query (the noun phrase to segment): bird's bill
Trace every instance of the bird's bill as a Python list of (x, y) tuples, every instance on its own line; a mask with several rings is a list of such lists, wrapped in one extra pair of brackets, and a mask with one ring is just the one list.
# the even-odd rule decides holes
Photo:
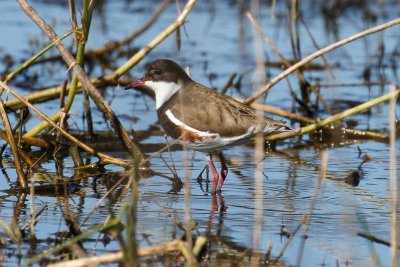
[(135, 81), (131, 84), (126, 87), (125, 86), (125, 90), (134, 88), (138, 88), (143, 86), (145, 85), (145, 81), (143, 80), (139, 80)]

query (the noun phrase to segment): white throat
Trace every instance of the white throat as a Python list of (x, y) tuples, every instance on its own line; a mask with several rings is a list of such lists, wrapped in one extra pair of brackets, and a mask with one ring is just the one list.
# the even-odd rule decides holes
[(159, 81), (155, 82), (151, 81), (147, 81), (146, 80), (145, 85), (149, 87), (155, 92), (156, 104), (156, 109), (160, 108), (163, 104), (171, 98), (181, 87), (181, 85), (173, 82), (167, 82)]

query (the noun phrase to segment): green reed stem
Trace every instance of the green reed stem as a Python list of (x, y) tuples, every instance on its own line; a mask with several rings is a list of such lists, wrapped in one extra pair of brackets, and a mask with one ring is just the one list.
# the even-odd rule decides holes
[(26, 188), (27, 186), (27, 180), (23, 170), (23, 165), (22, 167), (21, 159), (19, 154), (18, 147), (15, 141), (10, 123), (6, 112), (4, 106), (3, 102), (0, 98), (0, 113), (3, 124), (12, 153), (14, 157), (14, 161), (15, 167), (17, 173), (17, 177), (18, 183), (21, 188)]
[[(82, 26), (80, 30), (74, 29), (76, 39), (78, 42), (77, 52), (76, 59), (79, 65), (83, 66), (85, 48), (86, 42), (88, 38), (92, 13), (92, 9), (89, 8), (89, 2), (86, 0), (84, 0), (84, 11), (83, 15)], [(61, 112), (68, 113), (72, 105), (76, 95), (78, 87), (79, 80), (76, 74), (74, 74), (68, 91), (68, 98), (63, 110), (58, 112), (50, 117), (50, 118), (55, 124), (60, 120), (61, 116)], [(50, 127), (49, 123), (45, 121), (41, 121), (39, 124), (23, 135), (23, 137), (34, 137), (44, 130)]]
[(320, 121), (314, 123), (298, 129), (296, 132), (290, 132), (271, 135), (266, 137), (266, 141), (274, 141), (290, 137), (292, 136), (305, 134), (316, 130), (321, 128), (326, 125), (336, 122), (345, 118), (364, 111), (380, 104), (391, 99), (393, 97), (400, 96), (400, 89), (393, 92), (374, 99), (342, 112), (332, 116)]
[[(41, 132), (46, 129), (50, 127), (49, 123), (48, 123), (45, 121), (41, 121), (40, 123), (31, 129), (26, 133), (23, 136), (23, 138), (26, 138), (35, 137)], [(54, 114), (49, 118), (55, 123), (57, 124), (61, 117), (61, 113), (60, 112), (58, 112)]]
[[(74, 74), (71, 81), (70, 88), (68, 92), (68, 98), (66, 103), (64, 107), (64, 112), (69, 112), (75, 98), (77, 92), (78, 84), (79, 80), (76, 74)], [(78, 45), (78, 49), (76, 58), (77, 62), (81, 65), (83, 64), (84, 54), (85, 47), (85, 43), (79, 43)]]
[(396, 90), (396, 91), (371, 100), (355, 107), (339, 113), (335, 115), (323, 120), (304, 127), (302, 127), (300, 133), (302, 134), (310, 132), (320, 128), (323, 126), (327, 125), (353, 115), (364, 111), (380, 104), (391, 99), (391, 98), (396, 96), (400, 94), (400, 90)]
[[(19, 73), (23, 70), (30, 66), (34, 61), (40, 57), (49, 50), (54, 47), (55, 43), (56, 42), (52, 42), (30, 58), (28, 59), (24, 62), (16, 69), (7, 75), (6, 79), (3, 81), (7, 84)], [(58, 40), (62, 40), (69, 36), (72, 32), (71, 30), (60, 37), (59, 38)]]

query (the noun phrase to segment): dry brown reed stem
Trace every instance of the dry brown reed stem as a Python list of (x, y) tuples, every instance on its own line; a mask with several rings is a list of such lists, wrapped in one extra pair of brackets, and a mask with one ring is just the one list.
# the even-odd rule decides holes
[[(71, 267), (90, 266), (103, 264), (107, 264), (121, 261), (123, 257), (123, 252), (115, 252), (117, 253), (112, 253), (104, 255), (98, 256), (89, 257), (75, 260), (59, 262), (60, 263), (50, 264), (46, 267)], [(180, 251), (184, 245), (184, 242), (180, 240), (174, 240), (160, 245), (142, 248), (138, 249), (138, 253), (140, 257), (146, 257), (156, 255), (161, 255), (175, 251)]]
[[(246, 15), (249, 20), (252, 24), (254, 28), (263, 39), (266, 44), (271, 48), (272, 52), (276, 54), (280, 59), (284, 65), (288, 68), (293, 64), (283, 56), (279, 51), (275, 45), (265, 33), (262, 29), (262, 27), (258, 24), (254, 18), (251, 13), (247, 12)], [(295, 70), (296, 74), (298, 77), (300, 81), (305, 82), (305, 78), (303, 74), (299, 70)]]
[[(317, 50), (319, 50), (321, 49), (318, 44), (313, 35), (310, 29), (306, 23), (303, 17), (304, 16), (300, 16), (300, 19), (306, 30), (314, 46)], [(324, 64), (326, 69), (329, 73), (332, 79), (335, 79), (335, 75), (333, 71), (332, 72), (332, 68), (328, 61), (323, 54), (322, 56), (321, 54), (321, 58)]]
[[(260, 133), (255, 136), (254, 158), (256, 163), (256, 167), (254, 171), (254, 211), (253, 240), (253, 252), (251, 256), (251, 266), (259, 266), (261, 261), (260, 252), (262, 241), (263, 219), (264, 199), (264, 178), (263, 171), (264, 167), (263, 160), (265, 156), (264, 149), (264, 134)], [(254, 86), (257, 88), (266, 82), (265, 78), (266, 76), (264, 62), (265, 62), (263, 45), (259, 34), (253, 31), (254, 55), (256, 67)], [(261, 15), (260, 10), (260, 0), (251, 0), (251, 10), (258, 19)], [(257, 109), (257, 114), (263, 116), (263, 111)]]
[(102, 164), (114, 164), (119, 165), (123, 167), (127, 167), (131, 166), (131, 165), (119, 159), (111, 157), (105, 154), (96, 151), (90, 147), (80, 141), (65, 130), (53, 122), (47, 116), (21, 96), (10, 88), (10, 87), (1, 81), (0, 82), (0, 86), (17, 98), (28, 107), (37, 113), (41, 118), (49, 123), (53, 127), (59, 131), (69, 140), (81, 148), (86, 152), (99, 158)]
[(263, 95), (267, 92), (270, 88), (281, 80), (297, 70), (301, 67), (309, 63), (315, 59), (337, 48), (356, 40), (364, 37), (371, 34), (382, 31), (386, 29), (394, 26), (400, 23), (400, 17), (387, 23), (385, 23), (367, 30), (360, 32), (342, 40), (328, 46), (308, 56), (302, 60), (288, 68), (265, 85), (258, 90), (255, 94), (248, 98), (243, 102), (246, 104), (250, 104)]
[(15, 231), (20, 231), (20, 229), (17, 220), (21, 213), (21, 212), (26, 210), (25, 205), (26, 199), (28, 194), (22, 191), (21, 192), (23, 193), (18, 194), (18, 198), (16, 202), (15, 203), (14, 211), (12, 221), (13, 228), (15, 228)]
[(86, 74), (65, 46), (58, 38), (55, 32), (51, 28), (25, 0), (17, 0), (23, 10), (39, 27), (55, 45), (63, 59), (70, 69), (72, 68), (84, 88), (93, 100), (98, 108), (109, 122), (114, 131), (122, 141), (126, 148), (131, 154), (135, 161), (141, 162), (144, 156), (138, 147), (133, 142), (115, 114), (92, 83)]
[[(389, 113), (389, 123), (390, 135), (389, 139), (390, 149), (390, 165), (389, 169), (390, 177), (390, 187), (392, 207), (391, 214), (391, 267), (398, 267), (398, 217), (398, 202), (397, 171), (396, 148), (396, 104), (398, 95), (394, 95), (390, 98)], [(390, 89), (392, 93), (396, 91), (395, 85), (390, 85)]]
[[(289, 21), (290, 25), (289, 26), (290, 30), (288, 31), (292, 31), (292, 26), (294, 29), (294, 33), (292, 39), (293, 37), (293, 54), (295, 59), (297, 60), (301, 58), (300, 36), (299, 31), (299, 19), (301, 15), (300, 13), (298, 0), (291, 0), (290, 11), (290, 16), (288, 13)], [(291, 24), (290, 22), (294, 21)]]
[[(96, 203), (89, 212), (87, 212), (85, 217), (81, 220), (79, 227), (80, 228), (83, 226), (93, 213), (104, 200), (107, 199), (110, 194), (114, 192), (114, 191), (122, 182), (124, 180), (128, 177), (128, 173), (127, 175), (122, 177), (110, 188), (107, 191)], [(119, 201), (118, 203), (115, 204), (119, 204)]]
[(332, 88), (341, 87), (339, 88), (346, 87), (367, 87), (367, 88), (371, 86), (381, 86), (388, 85), (391, 83), (383, 81), (381, 82), (369, 82), (351, 83), (327, 83), (323, 84), (317, 83), (311, 87), (312, 89), (315, 88)]
[(41, 138), (31, 137), (21, 137), (21, 141), (25, 144), (29, 145), (34, 146), (45, 148), (49, 148), (49, 144), (46, 141)]
[(297, 227), (296, 227), (294, 231), (290, 232), (290, 236), (289, 237), (286, 241), (278, 255), (272, 260), (272, 263), (275, 263), (279, 261), (281, 257), (282, 257), (294, 238), (299, 230), (301, 229), (302, 223), (299, 223)]
[(31, 215), (30, 232), (30, 236), (32, 240), (34, 239), (35, 235), (35, 223), (36, 219), (35, 204), (35, 197), (36, 199), (35, 192), (35, 175), (32, 175), (30, 181), (30, 197), (29, 195), (30, 201), (29, 203), (30, 207)]
[[(257, 110), (261, 110), (264, 112), (280, 116), (286, 118), (296, 121), (306, 123), (311, 123), (315, 122), (315, 120), (311, 118), (291, 112), (275, 107), (264, 104), (257, 103), (253, 103), (249, 106)], [(238, 99), (242, 102), (244, 100)]]
[(188, 266), (193, 266), (197, 265), (197, 261), (193, 254), (193, 250), (192, 229), (191, 225), (192, 221), (192, 216), (190, 204), (191, 196), (190, 183), (192, 174), (188, 157), (188, 150), (187, 146), (184, 146), (184, 153), (183, 158), (184, 156), (185, 181), (184, 188), (185, 192), (184, 199), (184, 212), (185, 232), (187, 244), (187, 252), (186, 258)]
[[(31, 158), (18, 146), (17, 147), (19, 156), (32, 168), (34, 165), (34, 164)], [(8, 138), (6, 133), (1, 130), (0, 131), (0, 138), (4, 140), (8, 143), (10, 143), (9, 138)], [(33, 141), (31, 140), (30, 140), (28, 141)], [(25, 144), (25, 141), (24, 142)]]
[[(31, 93), (25, 96), (28, 101), (33, 104), (34, 103), (41, 102), (59, 97), (63, 90), (63, 85), (60, 86), (52, 87), (40, 90), (36, 92)], [(116, 85), (126, 86), (132, 83), (132, 80), (125, 79), (123, 80), (121, 79), (117, 81), (103, 78), (94, 78), (90, 80), (94, 85), (98, 87), (111, 86), (118, 86)], [(8, 109), (15, 110), (24, 107), (23, 103), (17, 99), (12, 99), (5, 102), (5, 107)], [(77, 92), (82, 92), (82, 86), (78, 84)], [(68, 84), (65, 89), (67, 91), (64, 93), (68, 93), (70, 88), (70, 84)], [(148, 95), (150, 91), (144, 89), (144, 93)]]
[(161, 13), (165, 10), (172, 0), (164, 0), (155, 14), (151, 17), (147, 23), (124, 39), (120, 41), (116, 42), (112, 42), (101, 48), (94, 50), (88, 50), (84, 53), (88, 55), (92, 55), (96, 56), (111, 52), (111, 51), (128, 44), (133, 40), (143, 33), (153, 25), (156, 20), (160, 17)]
[[(255, 109), (261, 110), (267, 113), (273, 114), (290, 119), (296, 121), (304, 123), (310, 123), (308, 124), (316, 123), (316, 120), (308, 117), (291, 112), (275, 107), (263, 104), (256, 103), (252, 103), (250, 106)], [(366, 137), (376, 139), (387, 139), (388, 137), (387, 135), (376, 132), (370, 131), (359, 130), (357, 129), (345, 128), (344, 131), (354, 137)], [(325, 126), (323, 127), (327, 127), (329, 126)]]
[(41, 218), (43, 213), (48, 207), (47, 203), (46, 205), (45, 203), (42, 207), (35, 212), (34, 216), (31, 217), (31, 221), (26, 223), (25, 225), (21, 227), (21, 231), (24, 231), (33, 224), (34, 226), (38, 223)]
[(1, 116), (7, 137), (14, 159), (14, 163), (17, 173), (17, 179), (20, 187), (23, 188), (27, 188), (27, 183), (25, 175), (23, 171), (23, 170), (20, 158), (17, 145), (16, 145), (11, 126), (9, 122), (7, 114), (5, 110), (3, 101), (0, 98), (0, 110)]
[(297, 262), (296, 266), (301, 266), (302, 257), (304, 251), (305, 241), (308, 235), (308, 230), (311, 222), (311, 218), (314, 211), (318, 195), (324, 180), (326, 176), (326, 174), (328, 163), (328, 150), (324, 149), (321, 153), (321, 160), (319, 174), (318, 178), (315, 185), (314, 190), (310, 204), (309, 210), (308, 214), (305, 214), (303, 218), (304, 229), (304, 233), (298, 253)]
[(19, 227), (15, 227), (14, 222), (8, 223), (2, 219), (0, 219), (0, 226), (2, 229), (2, 236), (7, 236), (10, 240), (12, 242), (18, 246), (19, 246), (23, 238), (20, 230)]
[(126, 62), (110, 75), (108, 75), (104, 78), (110, 78), (115, 80), (127, 72), (139, 62), (150, 52), (170, 35), (176, 31), (180, 27), (185, 23), (187, 17), (196, 3), (196, 0), (188, 0), (185, 6), (175, 22), (174, 22), (145, 46), (141, 49)]
[(68, 0), (70, 15), (70, 21), (72, 28), (73, 31), (76, 32), (78, 28), (76, 14), (75, 5), (75, 1), (73, 0)]
[(323, 106), (326, 112), (330, 115), (334, 114), (333, 113), (332, 109), (330, 107), (327, 102), (322, 96), (319, 91), (320, 90), (315, 90), (314, 92), (318, 100)]

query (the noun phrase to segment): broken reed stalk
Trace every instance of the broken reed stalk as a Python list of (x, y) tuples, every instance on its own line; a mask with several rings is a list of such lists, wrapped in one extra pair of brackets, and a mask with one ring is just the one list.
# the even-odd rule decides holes
[(58, 38), (55, 32), (51, 28), (25, 0), (17, 0), (23, 10), (39, 27), (55, 44), (56, 47), (59, 51), (63, 59), (69, 67), (73, 69), (74, 73), (78, 76), (79, 80), (83, 86), (84, 90), (86, 90), (93, 100), (98, 108), (109, 122), (115, 133), (119, 137), (134, 160), (140, 162), (143, 160), (144, 156), (138, 147), (133, 143), (128, 134), (113, 111), (94, 86), (86, 74), (62, 42)]
[(391, 266), (394, 267), (398, 266), (398, 202), (397, 171), (396, 148), (396, 106), (397, 98), (398, 94), (394, 94), (396, 88), (394, 85), (390, 85), (390, 89), (393, 96), (390, 98), (389, 113), (389, 123), (390, 135), (389, 139), (390, 149), (390, 163), (389, 168), (391, 200), (392, 207), (391, 214)]
[(246, 104), (250, 104), (263, 95), (274, 85), (284, 78), (298, 69), (303, 66), (309, 63), (315, 59), (335, 49), (344, 45), (371, 34), (382, 31), (386, 29), (394, 26), (400, 23), (400, 17), (391, 21), (358, 33), (351, 36), (342, 40), (332, 44), (308, 56), (302, 60), (285, 70), (258, 90), (255, 94), (248, 98), (243, 102)]
[(42, 119), (47, 121), (50, 125), (62, 133), (65, 137), (88, 153), (97, 157), (101, 160), (101, 164), (114, 164), (119, 165), (123, 167), (127, 167), (131, 166), (131, 165), (119, 159), (111, 157), (105, 154), (96, 151), (90, 147), (80, 141), (65, 130), (53, 122), (47, 116), (21, 96), (10, 88), (10, 87), (1, 81), (0, 82), (0, 87), (1, 87), (10, 93), (15, 97), (19, 99), (24, 105), (28, 107), (37, 113)]
[(350, 116), (364, 111), (391, 99), (393, 97), (397, 97), (400, 93), (400, 89), (377, 98), (371, 100), (352, 108), (332, 116), (320, 121), (314, 123), (300, 128), (294, 133), (291, 132), (271, 135), (266, 137), (266, 141), (274, 141), (286, 138), (297, 135), (302, 135), (319, 129), (324, 126), (343, 119)]
[[(73, 30), (77, 44), (77, 48), (76, 61), (79, 65), (83, 67), (85, 47), (89, 34), (92, 10), (89, 10), (89, 3), (85, 0), (84, 5), (82, 17), (82, 24), (80, 28), (77, 28), (76, 23), (73, 19), (77, 15), (71, 14), (71, 22)], [(59, 111), (55, 114), (50, 117), (52, 121), (56, 123), (60, 120), (62, 113), (68, 114), (75, 98), (77, 91), (78, 84), (79, 80), (77, 75), (78, 74), (74, 73), (72, 78), (71, 83), (69, 88), (67, 101), (63, 109)], [(25, 137), (33, 137), (37, 136), (41, 132), (51, 126), (45, 121), (41, 121), (40, 123), (31, 129), (22, 136)], [(74, 13), (74, 5), (70, 8), (72, 13)]]
[(178, 17), (175, 22), (174, 22), (145, 46), (141, 49), (125, 63), (116, 70), (110, 75), (105, 76), (106, 78), (117, 79), (127, 72), (138, 63), (150, 52), (169, 36), (185, 23), (187, 17), (198, 0), (188, 0), (182, 12)]
[(7, 137), (14, 159), (14, 163), (17, 173), (17, 179), (20, 187), (23, 188), (27, 188), (27, 181), (24, 173), (19, 154), (17, 145), (16, 144), (13, 134), (11, 126), (9, 122), (7, 114), (5, 110), (3, 101), (0, 98), (0, 110), (1, 116)]

